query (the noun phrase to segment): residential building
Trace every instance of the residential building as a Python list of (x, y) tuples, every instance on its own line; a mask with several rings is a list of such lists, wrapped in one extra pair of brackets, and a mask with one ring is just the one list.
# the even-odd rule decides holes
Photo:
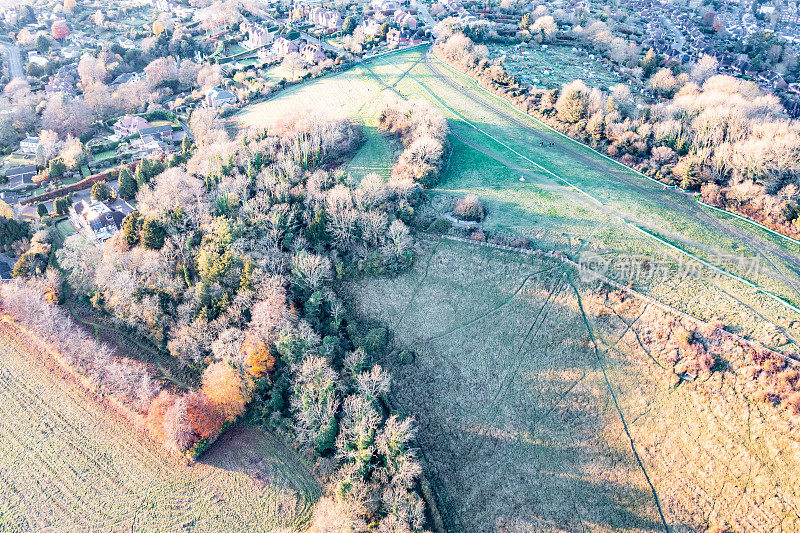
[(77, 64), (72, 64), (61, 67), (45, 86), (45, 89), (48, 94), (53, 93), (60, 92), (72, 95), (75, 91), (77, 75)]
[(20, 151), (26, 154), (30, 154), (35, 155), (38, 149), (39, 145), (39, 137), (28, 137), (20, 142)]
[(326, 60), (327, 58), (323, 52), (319, 44), (308, 42), (300, 49), (300, 53), (306, 63), (313, 65), (320, 63)]
[(100, 243), (104, 242), (113, 236), (120, 228), (125, 215), (121, 212), (111, 208), (102, 202), (82, 200), (69, 208), (69, 218), (78, 230), (88, 239), (93, 242)]
[(152, 126), (141, 128), (138, 132), (143, 141), (148, 142), (151, 140), (164, 141), (172, 141), (172, 126), (168, 124), (160, 126)]
[(151, 127), (148, 121), (141, 117), (133, 115), (124, 115), (115, 123), (113, 127), (115, 134), (120, 138), (122, 138), (137, 134), (143, 129)]
[(315, 7), (310, 10), (307, 18), (310, 23), (324, 28), (336, 30), (340, 29), (343, 23), (343, 19), (338, 11), (325, 9), (319, 7)]
[(290, 53), (298, 51), (298, 45), (293, 41), (291, 41), (282, 37), (275, 40), (272, 48), (274, 53), (279, 57), (284, 57)]
[(247, 21), (244, 21), (241, 26), (241, 31), (247, 33), (248, 37), (242, 44), (246, 47), (252, 49), (259, 48), (273, 43), (275, 39), (275, 32), (270, 32), (269, 29), (264, 26)]
[(237, 101), (236, 95), (229, 91), (219, 88), (212, 88), (206, 96), (206, 106), (216, 108), (226, 105), (234, 105)]
[(144, 79), (145, 75), (138, 73), (123, 73), (115, 78), (110, 84), (112, 86), (119, 86), (135, 82)]
[(401, 10), (396, 10), (394, 17), (395, 22), (401, 27), (407, 28), (412, 31), (416, 30), (418, 25), (417, 20), (415, 17)]
[(17, 166), (6, 169), (5, 173), (8, 180), (8, 184), (7, 188), (13, 190), (27, 189), (34, 185), (32, 179), (37, 173), (36, 165), (24, 165), (22, 166)]

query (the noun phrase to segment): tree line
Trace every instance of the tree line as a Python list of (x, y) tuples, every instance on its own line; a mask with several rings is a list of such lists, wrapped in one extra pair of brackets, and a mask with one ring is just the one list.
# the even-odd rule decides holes
[[(361, 126), (350, 121), (323, 119), (314, 115), (288, 117), (265, 131), (249, 131), (232, 140), (218, 117), (201, 111), (191, 118), (197, 146), (181, 163), (134, 180), (139, 211), (124, 219), (122, 230), (99, 249), (78, 236), (68, 237), (55, 255), (76, 298), (124, 330), (148, 340), (199, 377), (196, 390), (180, 390), (154, 385), (153, 370), (132, 361), (121, 361), (111, 377), (103, 374), (108, 359), (85, 355), (109, 353), (101, 346), (91, 346), (75, 364), (84, 374), (95, 376), (108, 393), (131, 405), (153, 436), (172, 450), (196, 457), (228, 426), (245, 415), (284, 435), (317, 464), (329, 488), (313, 519), (318, 530), (351, 529), (420, 530), (424, 524), (424, 505), (416, 490), (421, 469), (413, 445), (414, 421), (391, 413), (385, 401), (392, 378), (372, 361), (388, 349), (389, 331), (357, 322), (337, 293), (338, 282), (362, 275), (394, 275), (413, 261), (413, 238), (408, 225), (424, 196), (423, 183), (430, 184), (441, 168), (447, 129), (444, 119), (421, 103), (413, 103), (408, 124), (395, 126), (411, 150), (388, 181), (371, 174), (357, 181), (342, 170), (343, 164), (364, 142)], [(65, 341), (64, 351), (86, 347), (86, 338), (61, 310), (41, 298), (44, 279), (59, 293), (61, 278), (45, 261), (43, 269), (27, 271), (30, 283), (16, 282), (4, 291), (3, 309), (28, 324), (35, 320), (38, 332), (56, 345), (59, 327), (76, 333)], [(32, 318), (25, 309), (46, 309)]]
[(667, 184), (698, 192), (708, 203), (739, 212), (787, 234), (800, 236), (800, 169), (797, 156), (800, 151), (800, 123), (788, 118), (778, 98), (764, 91), (752, 82), (717, 74), (716, 60), (705, 56), (688, 72), (673, 72), (651, 51), (640, 60), (649, 75), (648, 86), (660, 99), (650, 104), (621, 84), (608, 89), (590, 88), (580, 79), (566, 84), (560, 89), (548, 90), (522, 84), (497, 63), (490, 60), (485, 46), (476, 45), (464, 35), (455, 33), (436, 48), (437, 54), (450, 64), (476, 77), (484, 87), (511, 100), (520, 109), (545, 121), (553, 127), (643, 173)]

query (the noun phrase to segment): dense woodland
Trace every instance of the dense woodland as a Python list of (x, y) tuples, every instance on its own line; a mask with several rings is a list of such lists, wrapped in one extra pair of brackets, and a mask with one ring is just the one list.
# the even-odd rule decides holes
[[(398, 135), (405, 147), (389, 181), (370, 175), (356, 183), (341, 168), (364, 140), (359, 124), (315, 117), (291, 118), (269, 130), (245, 133), (232, 141), (216, 115), (199, 113), (192, 119), (197, 145), (167, 168), (148, 162), (148, 172), (136, 171), (138, 211), (126, 217), (120, 232), (99, 249), (74, 234), (55, 253), (61, 272), (48, 264), (55, 230), (41, 230), (33, 237), (37, 266), (18, 273), (18, 279), (1, 287), (1, 308), (54, 347), (62, 364), (87, 384), (123, 406), (126, 414), (170, 450), (197, 458), (227, 426), (244, 417), (284, 434), (315, 463), (318, 474), (329, 483), (329, 493), (318, 507), (314, 525), (321, 530), (345, 525), (359, 531), (377, 523), (380, 530), (420, 530), (424, 523), (424, 504), (416, 491), (420, 469), (413, 446), (414, 421), (391, 413), (385, 403), (391, 376), (370, 360), (387, 349), (389, 331), (359, 323), (350, 316), (337, 293), (337, 282), (354, 276), (393, 275), (411, 264), (413, 239), (408, 225), (424, 195), (422, 184), (435, 185), (445, 149), (446, 121), (424, 103), (390, 105), (381, 116), (388, 135)], [(146, 340), (202, 377), (195, 391), (163, 385), (148, 365), (115, 356), (109, 347), (99, 344), (58, 305), (70, 292), (76, 303), (84, 302), (128, 332)]]
[(513, 101), (519, 108), (544, 120), (557, 129), (658, 180), (700, 193), (707, 203), (737, 211), (789, 235), (800, 235), (800, 166), (800, 122), (788, 119), (778, 99), (762, 90), (754, 83), (718, 74), (716, 60), (706, 56), (687, 73), (660, 66), (662, 61), (651, 52), (640, 59), (650, 88), (660, 98), (650, 105), (621, 84), (606, 90), (590, 88), (581, 80), (575, 80), (559, 90), (546, 90), (520, 84), (499, 64), (490, 60), (486, 46), (476, 44), (463, 34), (455, 33), (435, 49), (440, 58), (475, 77), (487, 88)]

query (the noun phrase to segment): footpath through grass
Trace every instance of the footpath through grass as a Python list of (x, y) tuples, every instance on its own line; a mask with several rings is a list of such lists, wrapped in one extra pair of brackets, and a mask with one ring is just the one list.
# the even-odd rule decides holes
[(720, 373), (701, 390), (688, 383), (670, 386), (670, 372), (644, 351), (638, 337), (647, 334), (647, 324), (638, 322), (645, 310), (636, 303), (620, 314), (598, 312), (592, 284), (586, 284), (556, 261), (447, 240), (421, 239), (413, 269), (394, 279), (365, 279), (346, 286), (356, 313), (392, 328), (395, 349), (413, 349), (414, 361), (405, 364), (389, 356), (381, 362), (393, 372), (392, 401), (402, 412), (416, 416), (420, 426), (418, 437), (426, 469), (435, 485), (447, 527), (454, 531), (664, 531), (654, 493), (671, 531), (691, 531), (728, 520), (735, 530), (792, 530), (800, 525), (800, 485), (794, 474), (800, 463), (796, 449), (776, 429), (774, 415), (762, 405), (747, 402), (735, 375)]

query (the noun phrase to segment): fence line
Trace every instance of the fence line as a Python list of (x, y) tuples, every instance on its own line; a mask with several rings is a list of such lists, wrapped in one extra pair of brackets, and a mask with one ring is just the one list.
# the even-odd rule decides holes
[(718, 331), (724, 336), (745, 344), (755, 349), (765, 351), (784, 360), (791, 365), (796, 367), (800, 366), (800, 361), (790, 356), (773, 350), (758, 343), (726, 330), (720, 326), (708, 323), (660, 301), (655, 299), (594, 271), (574, 261), (561, 252), (546, 252), (542, 250), (525, 249), (506, 245), (477, 241), (473, 239), (448, 235), (443, 235), (445, 239), (507, 251), (519, 253), (526, 255), (557, 260), (576, 269), (579, 273), (583, 273), (616, 289), (620, 290), (665, 312), (670, 313), (701, 327), (714, 329)]

